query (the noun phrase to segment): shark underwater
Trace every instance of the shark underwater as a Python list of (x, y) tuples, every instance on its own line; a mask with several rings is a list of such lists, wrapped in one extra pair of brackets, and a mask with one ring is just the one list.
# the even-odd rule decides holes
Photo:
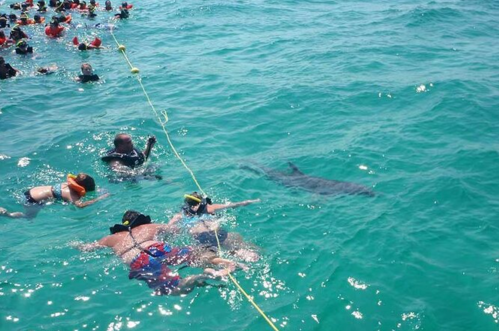
[(322, 195), (365, 195), (371, 197), (375, 196), (375, 194), (372, 190), (365, 186), (349, 182), (333, 180), (317, 177), (307, 175), (300, 171), (297, 166), (290, 162), (287, 162), (292, 170), (291, 172), (284, 172), (272, 169), (261, 165), (253, 164), (253, 166), (244, 165), (240, 167), (246, 169), (258, 174), (264, 174), (270, 179), (287, 187), (299, 188), (314, 193)]

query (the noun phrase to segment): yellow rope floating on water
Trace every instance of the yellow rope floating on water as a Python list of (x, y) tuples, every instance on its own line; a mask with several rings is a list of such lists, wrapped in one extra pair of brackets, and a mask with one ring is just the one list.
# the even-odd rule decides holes
[[(206, 194), (198, 182), (193, 172), (178, 153), (171, 140), (165, 125), (168, 121), (168, 116), (165, 109), (161, 113), (165, 119), (163, 120), (154, 106), (142, 82), (141, 78), (137, 75), (135, 75), (139, 84), (140, 85), (148, 103), (152, 109), (166, 136), (168, 142), (175, 155), (180, 161), (184, 167), (190, 174), (193, 180), (201, 193), (206, 197)], [(241, 286), (230, 272), (229, 277), (236, 287), (246, 298), (260, 314), (274, 331), (279, 331), (272, 321), (267, 316), (264, 311), (260, 308)], [(141, 71), (138, 68), (133, 66), (126, 53), (126, 48), (122, 43), (120, 45), (111, 28), (110, 33), (117, 45), (120, 52), (121, 52), (130, 68), (131, 73), (137, 74)], [(217, 241), (218, 251), (221, 252), (221, 248), (217, 230), (215, 230), (215, 237)]]
[[(201, 187), (196, 178), (193, 172), (187, 165), (183, 159), (178, 153), (176, 149), (171, 141), (170, 137), (165, 125), (168, 121), (168, 117), (166, 111), (161, 112), (165, 120), (163, 120), (154, 106), (144, 86), (140, 77), (136, 75), (137, 80), (145, 96), (148, 103), (152, 109), (154, 113), (166, 136), (168, 142), (171, 148), (175, 155), (180, 161), (185, 168), (190, 174), (193, 180), (200, 191), (203, 195), (207, 195), (206, 194)], [(132, 74), (137, 74), (141, 71), (138, 68), (133, 66), (126, 53), (126, 47), (118, 42), (112, 30), (110, 30), (111, 35), (116, 43), (120, 52), (121, 52), (129, 66)]]

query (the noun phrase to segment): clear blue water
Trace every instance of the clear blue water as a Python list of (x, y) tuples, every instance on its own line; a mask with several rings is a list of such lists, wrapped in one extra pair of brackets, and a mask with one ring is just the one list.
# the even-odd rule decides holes
[[(126, 46), (133, 64), (140, 68), (143, 82), (157, 108), (169, 112), (168, 128), (174, 143), (198, 178), (201, 185), (217, 202), (261, 198), (260, 204), (224, 213), (227, 228), (261, 247), (262, 260), (251, 265), (250, 273), (237, 272), (236, 278), (281, 330), (496, 330), (499, 322), (498, 165), (499, 86), (498, 3), (494, 1), (314, 1), (160, 2), (137, 2), (129, 20), (117, 23), (116, 37)], [(107, 31), (81, 28), (69, 30), (62, 40), (46, 40), (41, 28), (27, 27), (36, 55), (27, 59), (12, 54), (12, 48), (0, 52), (23, 76), (0, 82), (0, 172), (1, 206), (18, 211), (21, 192), (32, 186), (61, 181), (66, 173), (84, 171), (96, 176), (99, 185), (113, 194), (109, 199), (82, 210), (59, 203), (46, 207), (34, 221), (0, 219), (0, 330), (271, 330), (266, 323), (229, 282), (226, 288), (202, 288), (185, 297), (155, 297), (141, 282), (128, 280), (127, 269), (110, 252), (82, 253), (72, 248), (70, 242), (99, 240), (128, 208), (138, 209), (164, 222), (179, 209), (183, 194), (195, 190), (194, 182), (172, 153), (137, 84)], [(159, 138), (150, 165), (172, 183), (161, 181), (113, 184), (98, 156), (111, 146), (114, 133), (130, 132), (140, 147), (151, 133)], [(286, 161), (293, 161), (305, 174), (363, 184), (381, 193), (373, 198), (354, 196), (325, 197), (283, 186), (239, 167), (251, 161), (287, 172)], [(80, 53), (68, 44), (73, 36), (91, 39), (97, 32), (107, 49)], [(71, 80), (87, 60), (102, 78), (102, 83), (82, 85)], [(56, 63), (60, 71), (50, 76), (33, 76), (36, 67)], [(109, 15), (99, 12), (96, 22), (107, 21)], [(75, 23), (89, 22), (75, 14)], [(4, 3), (0, 11), (11, 12)]]

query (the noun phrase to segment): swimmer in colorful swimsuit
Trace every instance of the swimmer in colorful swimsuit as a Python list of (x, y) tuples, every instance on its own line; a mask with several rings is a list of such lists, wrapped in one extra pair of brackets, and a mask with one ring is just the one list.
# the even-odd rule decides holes
[(0, 216), (4, 216), (12, 218), (26, 218), (30, 219), (36, 217), (36, 216), (45, 203), (51, 200), (62, 201), (72, 203), (79, 208), (83, 208), (93, 204), (98, 201), (106, 198), (109, 194), (102, 195), (97, 198), (83, 202), (82, 199), (86, 194), (88, 192), (95, 190), (95, 182), (92, 177), (83, 173), (76, 175), (68, 175), (67, 182), (56, 184), (52, 186), (42, 186), (34, 187), (24, 192), (24, 202), (25, 212), (9, 212), (4, 208), (0, 208)]
[(238, 233), (228, 232), (220, 227), (220, 224), (214, 218), (205, 216), (214, 215), (216, 211), (231, 208), (248, 205), (252, 203), (260, 202), (260, 199), (252, 200), (246, 200), (241, 202), (222, 204), (212, 204), (211, 198), (202, 198), (196, 191), (188, 195), (185, 195), (184, 205), (181, 212), (173, 216), (168, 223), (171, 226), (177, 226), (182, 225), (189, 228), (189, 232), (202, 246), (216, 251), (218, 248), (218, 243), (231, 254), (248, 262), (253, 262), (259, 260), (259, 255), (253, 250), (247, 248), (251, 245), (244, 242), (242, 237)]
[[(207, 250), (194, 249), (190, 247), (172, 247), (164, 242), (160, 242), (155, 239), (158, 235), (173, 231), (171, 227), (165, 224), (151, 224), (151, 218), (138, 212), (129, 210), (123, 216), (121, 224), (117, 224), (110, 228), (111, 235), (106, 236), (96, 242), (76, 245), (79, 249), (86, 252), (108, 247), (113, 249), (114, 253), (130, 266), (129, 279), (144, 280), (156, 295), (179, 295), (189, 293), (196, 287), (206, 285), (205, 281), (211, 279), (217, 280), (235, 270), (236, 266), (234, 262), (217, 257), (214, 253)], [(211, 268), (205, 268), (202, 274), (192, 275), (182, 278), (169, 267), (184, 265), (199, 267), (206, 264), (220, 266), (226, 268), (221, 270), (215, 270)]]

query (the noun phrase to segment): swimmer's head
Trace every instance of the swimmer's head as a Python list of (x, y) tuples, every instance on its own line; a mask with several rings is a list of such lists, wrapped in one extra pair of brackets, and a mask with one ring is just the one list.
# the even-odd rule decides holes
[(47, 68), (39, 67), (41, 68), (37, 68), (37, 72), (41, 74), (45, 74), (49, 73), (49, 69)]
[(127, 134), (121, 133), (116, 135), (114, 141), (114, 145), (118, 153), (128, 153), (132, 152), (134, 147), (131, 136)]
[(23, 40), (22, 40), (18, 42), (16, 46), (21, 49), (26, 49), (28, 46), (27, 42)]
[(4, 31), (2, 30), (0, 30), (0, 38), (5, 38), (6, 37)]
[(86, 193), (87, 192), (91, 191), (95, 191), (95, 182), (93, 178), (87, 174), (83, 173), (79, 173), (76, 177), (75, 180), (78, 184), (85, 188)]
[(122, 225), (128, 226), (132, 227), (144, 224), (148, 224), (152, 222), (150, 216), (142, 214), (142, 213), (132, 210), (127, 210), (124, 214), (122, 218)]
[(194, 207), (200, 204), (201, 203), (203, 198), (202, 197), (199, 193), (195, 192), (192, 192), (194, 193), (184, 195), (184, 203), (191, 207)]
[(16, 21), (17, 19), (17, 17), (15, 13), (11, 13), (10, 15), (9, 13), (9, 20), (12, 21)]
[(128, 3), (127, 2), (123, 2), (122, 5), (122, 7), (126, 9), (128, 7)]
[(81, 43), (78, 45), (78, 49), (81, 51), (83, 51), (87, 50), (87, 45), (83, 43)]
[(81, 70), (84, 76), (85, 75), (92, 75), (93, 73), (93, 69), (91, 65), (87, 63), (85, 63), (81, 65)]
[(0, 64), (4, 64), (5, 62), (4, 58), (1, 56), (0, 57)]
[(37, 22), (40, 22), (41, 20), (41, 16), (39, 14), (35, 14), (34, 16), (34, 20)]

